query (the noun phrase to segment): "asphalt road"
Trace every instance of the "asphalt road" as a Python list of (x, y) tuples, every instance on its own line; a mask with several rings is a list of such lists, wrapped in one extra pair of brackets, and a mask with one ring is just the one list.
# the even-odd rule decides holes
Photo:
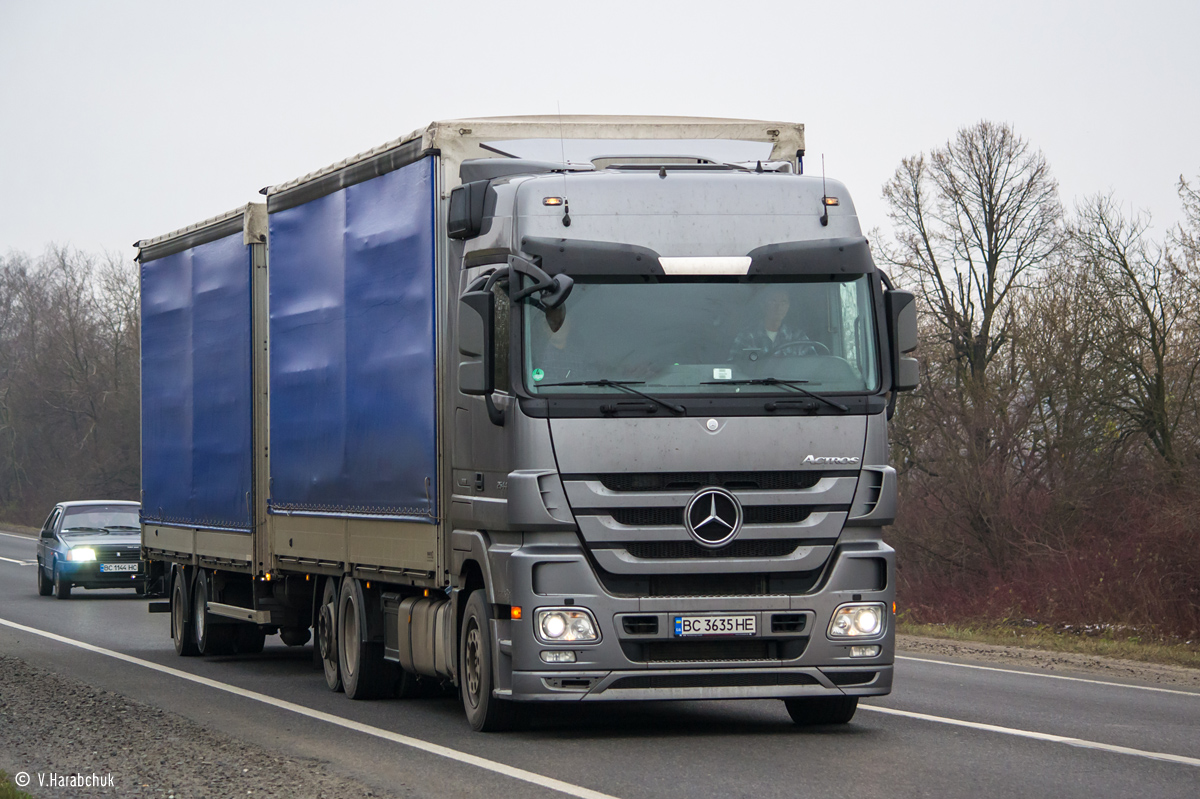
[[(271, 637), (262, 656), (178, 658), (172, 648), (166, 615), (151, 615), (131, 591), (77, 591), (68, 602), (36, 595), (33, 539), (0, 533), (0, 652), (179, 714), (221, 732), (291, 756), (316, 758), (383, 791), (425, 796), (516, 798), (606, 795), (626, 799), (657, 797), (973, 797), (1195, 797), (1200, 794), (1200, 691), (1098, 680), (1084, 673), (1069, 681), (1006, 668), (969, 668), (970, 662), (910, 656), (898, 660), (894, 694), (862, 703), (854, 722), (842, 728), (794, 728), (780, 702), (764, 701), (586, 705), (545, 709), (521, 732), (487, 735), (472, 733), (455, 698), (355, 702), (328, 691), (311, 661), (311, 647), (289, 648)], [(563, 782), (557, 789), (545, 786), (545, 777)]]

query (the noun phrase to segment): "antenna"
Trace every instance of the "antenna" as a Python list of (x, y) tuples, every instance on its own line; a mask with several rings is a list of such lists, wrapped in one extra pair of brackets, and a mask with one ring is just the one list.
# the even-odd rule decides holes
[(567, 160), (565, 156), (565, 140), (561, 110), (561, 101), (556, 101), (560, 131), (560, 151), (564, 167), (563, 172), (563, 195), (564, 215), (562, 219), (562, 223), (564, 227), (569, 227), (571, 223), (569, 211), (569, 200), (566, 189), (567, 175)]
[(826, 190), (825, 167), (825, 160), (823, 152), (822, 155), (822, 201), (821, 201), (823, 213), (819, 220), (822, 226), (827, 226), (829, 221), (829, 216)]

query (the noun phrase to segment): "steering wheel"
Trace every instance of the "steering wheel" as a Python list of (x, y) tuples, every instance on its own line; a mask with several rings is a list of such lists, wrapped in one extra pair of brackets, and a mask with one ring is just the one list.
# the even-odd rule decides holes
[(800, 347), (810, 347), (814, 350), (815, 354), (831, 355), (831, 352), (827, 346), (820, 342), (811, 340), (795, 340), (797, 341), (787, 342), (772, 351), (770, 355), (775, 356), (787, 355), (788, 356), (809, 354), (800, 351)]

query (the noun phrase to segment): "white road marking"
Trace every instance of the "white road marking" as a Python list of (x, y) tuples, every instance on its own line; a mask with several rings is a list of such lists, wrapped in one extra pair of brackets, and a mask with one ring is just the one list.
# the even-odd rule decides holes
[(399, 734), (256, 692), (213, 680), (122, 653), (0, 618), (0, 624), (156, 671), (322, 721), (406, 746), (582, 799), (617, 799), (610, 795), (419, 739)]
[(17, 534), (5, 532), (0, 531), (0, 535), (15, 538), (21, 539), (27, 541), (36, 542), (38, 537), (30, 535)]
[(896, 659), (917, 662), (1018, 675), (1079, 682), (1105, 686), (1158, 692), (1189, 696), (1200, 699), (1200, 692), (1171, 689), (1160, 687), (1128, 684), (1061, 675), (985, 666), (951, 662), (939, 660), (896, 655)]
[(4, 557), (0, 557), (0, 561), (3, 561), (25, 566), (36, 565), (36, 560), (31, 561), (23, 560), (17, 560)]
[(1078, 747), (1171, 762), (1200, 767), (1200, 758), (1196, 758), (1166, 753), (1154, 752), (1070, 737), (949, 718), (914, 712), (876, 706), (860, 704), (859, 709), (891, 715), (963, 727), (1044, 741), (1060, 743)]

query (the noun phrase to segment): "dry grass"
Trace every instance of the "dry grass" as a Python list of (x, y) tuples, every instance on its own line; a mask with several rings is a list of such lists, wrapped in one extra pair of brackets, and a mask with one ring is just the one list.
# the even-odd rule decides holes
[(935, 624), (909, 622), (900, 617), (896, 630), (902, 634), (952, 640), (1021, 647), (1046, 651), (1075, 653), (1151, 663), (1200, 668), (1200, 641), (1180, 641), (1146, 640), (1134, 630), (1091, 630), (1057, 629), (1042, 625), (1014, 624), (1010, 622), (990, 622)]

